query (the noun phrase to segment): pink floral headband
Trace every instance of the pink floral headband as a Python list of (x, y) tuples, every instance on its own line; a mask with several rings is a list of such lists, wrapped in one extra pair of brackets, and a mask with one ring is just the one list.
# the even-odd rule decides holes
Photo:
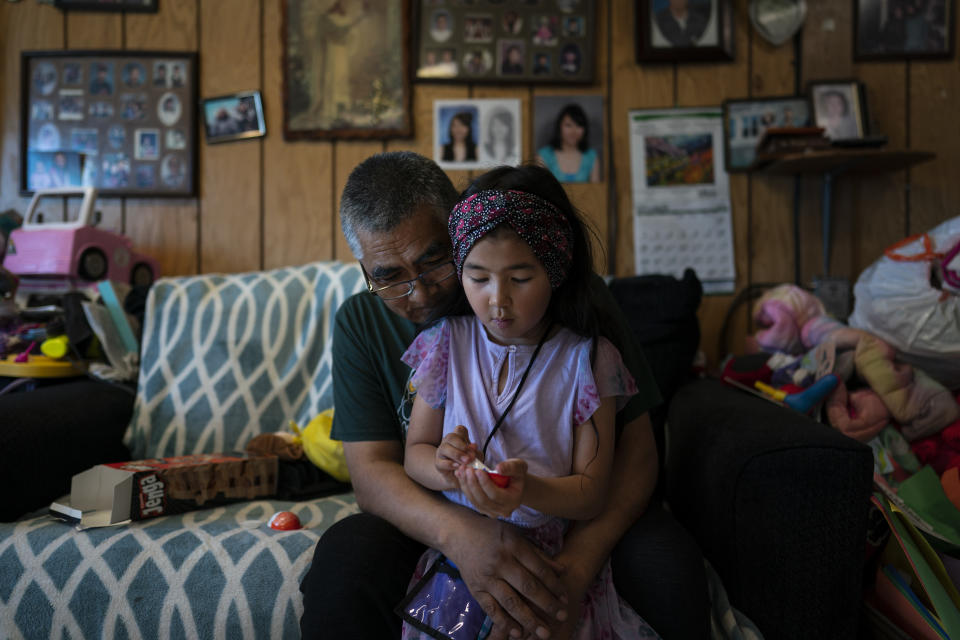
[(508, 224), (529, 246), (546, 269), (552, 288), (556, 289), (564, 280), (572, 263), (573, 245), (573, 234), (569, 221), (555, 205), (537, 195), (515, 190), (485, 190), (471, 195), (455, 205), (448, 221), (448, 230), (453, 246), (453, 257), (461, 280), (464, 261), (475, 244), (497, 226)]

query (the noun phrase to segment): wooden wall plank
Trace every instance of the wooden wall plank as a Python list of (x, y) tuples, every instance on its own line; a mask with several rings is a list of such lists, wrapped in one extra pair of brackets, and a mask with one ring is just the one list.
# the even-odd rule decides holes
[[(909, 140), (911, 148), (933, 151), (937, 154), (936, 158), (911, 170), (908, 230), (904, 235), (911, 235), (928, 231), (944, 221), (960, 214), (960, 182), (957, 178), (957, 168), (960, 164), (960, 127), (957, 123), (957, 113), (960, 106), (960, 77), (955, 56), (947, 61), (910, 62)], [(960, 33), (960, 14), (955, 10), (955, 34)]]
[[(196, 274), (200, 268), (199, 241), (199, 211), (197, 198), (147, 199), (127, 198), (126, 203), (126, 232), (137, 249), (157, 259), (163, 275)], [(164, 0), (158, 4), (159, 10), (156, 14), (125, 14), (126, 41), (133, 48), (151, 50), (193, 51), (198, 50), (197, 15), (198, 8), (195, 0)]]
[(264, 82), (263, 93), (267, 132), (264, 142), (263, 180), (264, 184), (264, 267), (269, 268), (306, 263), (310, 261), (332, 259), (334, 255), (332, 229), (335, 216), (333, 210), (333, 143), (326, 141), (307, 141), (287, 142), (283, 140), (282, 48), (279, 3), (271, 0), (264, 9), (263, 46)]
[[(749, 94), (750, 78), (749, 60), (750, 42), (750, 27), (745, 3), (736, 3), (734, 19), (735, 57), (734, 62), (690, 63), (678, 64), (676, 90), (678, 107), (701, 106), (720, 106), (727, 97), (745, 97)], [(698, 314), (700, 322), (701, 338), (700, 348), (706, 356), (709, 367), (717, 367), (723, 355), (720, 343), (722, 326), (735, 294), (704, 296)], [(740, 175), (730, 181), (732, 216), (732, 225), (736, 271), (735, 291), (746, 285), (749, 268), (743, 259), (747, 252), (748, 195), (748, 183)]]
[[(240, 272), (260, 269), (263, 265), (261, 257), (261, 164), (263, 139), (259, 138), (214, 144), (207, 143), (201, 133), (198, 138), (200, 169), (200, 231), (201, 235), (200, 260), (203, 271)], [(200, 29), (201, 61), (200, 98), (212, 97), (260, 88), (261, 0), (203, 0), (200, 5)]]
[[(123, 22), (121, 13), (105, 13), (74, 11), (65, 12), (66, 25), (65, 32), (65, 43), (67, 49), (109, 49), (115, 50), (123, 48)], [(123, 216), (123, 198), (107, 198), (100, 196), (97, 201), (97, 210), (101, 212), (101, 220), (99, 227), (121, 233), (124, 229)], [(68, 203), (68, 208), (72, 211), (79, 209), (81, 199), (77, 198)], [(97, 162), (100, 157), (89, 157), (87, 162)]]
[[(808, 13), (803, 33), (802, 73), (804, 91), (811, 81), (839, 79), (850, 79), (853, 75), (852, 48), (852, 3), (844, 2), (808, 3)], [(817, 176), (804, 176), (802, 206), (799, 217), (800, 237), (801, 284), (808, 285), (819, 275), (823, 275), (821, 178)], [(850, 277), (848, 254), (853, 235), (854, 183), (847, 176), (834, 180), (832, 206), (832, 243), (830, 275)]]
[[(794, 255), (793, 197), (795, 178), (770, 176), (762, 174), (748, 174), (749, 187), (748, 213), (746, 223), (736, 211), (734, 221), (735, 238), (742, 249), (737, 252), (737, 268), (739, 274), (744, 257), (747, 263), (746, 281), (739, 286), (767, 283), (794, 282)], [(795, 94), (795, 66), (797, 62), (793, 40), (776, 47), (751, 30), (750, 37), (750, 98), (780, 97)], [(745, 353), (745, 337), (754, 331), (751, 319), (751, 301), (747, 300), (732, 318), (727, 344), (730, 353)], [(746, 226), (746, 238), (742, 237)]]
[(2, 107), (3, 137), (0, 152), (0, 211), (12, 208), (24, 214), (30, 199), (19, 196), (20, 166), (21, 70), (21, 52), (27, 50), (62, 49), (64, 40), (64, 25), (63, 14), (51, 6), (31, 2), (14, 4), (3, 3), (0, 8), (5, 17), (0, 45), (2, 52), (3, 81), (0, 103)]
[(609, 204), (616, 209), (615, 274), (621, 276), (634, 275), (633, 206), (632, 202), (628, 112), (632, 109), (672, 107), (674, 103), (675, 65), (636, 64), (634, 48), (634, 2), (611, 2), (610, 35), (612, 42), (610, 87), (608, 97), (610, 104), (609, 143), (613, 145), (613, 164), (606, 180), (613, 181), (615, 200)]
[(384, 150), (384, 145), (382, 141), (341, 141), (334, 146), (334, 166), (335, 174), (333, 195), (334, 201), (331, 232), (335, 238), (333, 258), (348, 261), (354, 259), (339, 224), (339, 215), (340, 197), (349, 175), (358, 164), (369, 157)]
[[(881, 255), (885, 248), (903, 237), (907, 226), (906, 211), (907, 170), (852, 178), (855, 202), (852, 214), (853, 233), (846, 258), (838, 257), (837, 270), (845, 269), (850, 275), (852, 284), (860, 273)], [(873, 132), (887, 134), (889, 149), (902, 149), (907, 146), (906, 129), (903, 125), (906, 121), (907, 88), (906, 84), (907, 62), (871, 62), (855, 65), (856, 76), (865, 83), (869, 113)]]

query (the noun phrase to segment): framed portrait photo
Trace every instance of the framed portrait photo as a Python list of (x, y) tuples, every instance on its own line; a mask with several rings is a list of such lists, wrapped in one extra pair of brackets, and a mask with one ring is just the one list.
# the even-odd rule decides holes
[(854, 59), (862, 61), (900, 59), (925, 59), (948, 58), (953, 57), (955, 30), (955, 0), (854, 0)]
[(54, 5), (60, 9), (114, 12), (126, 11), (133, 12), (149, 12), (154, 13), (158, 11), (157, 4), (159, 0), (54, 0)]
[(214, 143), (265, 136), (266, 130), (261, 94), (258, 90), (203, 99), (201, 105), (204, 128), (207, 142)]
[(761, 99), (727, 100), (723, 105), (724, 136), (725, 140), (724, 153), (727, 172), (742, 172), (750, 169), (756, 158), (757, 145), (768, 128), (797, 127), (809, 127), (812, 123), (812, 113), (809, 100), (806, 96), (785, 96)]
[(434, 158), (440, 167), (447, 169), (479, 169), (505, 165), (516, 166), (521, 160), (523, 134), (519, 99), (492, 99), (434, 100)]
[(410, 54), (409, 48), (410, 0), (384, 0), (375, 5), (367, 2), (331, 2), (327, 0), (282, 0), (282, 28), (283, 118), (285, 139), (390, 138), (410, 136), (412, 131), (411, 92), (408, 73)]
[(868, 134), (866, 100), (862, 83), (855, 80), (835, 80), (810, 83), (809, 94), (814, 116), (814, 125), (824, 128), (824, 135), (833, 142), (863, 138)]
[(733, 8), (731, 0), (636, 0), (636, 57), (638, 62), (719, 61), (734, 59)]
[[(27, 195), (40, 186), (95, 186), (103, 196), (186, 197), (196, 195), (196, 108), (197, 58), (195, 53), (154, 51), (23, 51), (21, 58), (20, 194)], [(54, 165), (62, 160), (62, 153), (77, 153), (82, 175), (80, 184), (57, 184), (56, 173), (31, 160), (52, 152)], [(67, 154), (68, 165), (73, 166), (71, 157)]]
[(416, 4), (416, 51), (415, 76), (418, 81), (492, 83), (590, 83), (594, 80), (596, 0), (563, 0), (511, 2), (500, 0), (413, 0)]
[(601, 95), (576, 94), (555, 96), (534, 96), (534, 147), (537, 161), (549, 169), (561, 183), (599, 183), (603, 176), (602, 160), (605, 156), (603, 126), (603, 99)]

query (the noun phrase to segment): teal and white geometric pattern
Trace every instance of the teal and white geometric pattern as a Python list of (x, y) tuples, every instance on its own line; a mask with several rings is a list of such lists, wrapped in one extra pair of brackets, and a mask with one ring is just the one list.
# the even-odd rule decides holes
[[(316, 543), (323, 531), (338, 520), (358, 511), (351, 493), (307, 502), (255, 501), (140, 521), (126, 525), (81, 531), (45, 515), (0, 526), (0, 639), (121, 638), (275, 639), (299, 637), (299, 621), (303, 607), (299, 583), (309, 566)], [(277, 531), (266, 526), (270, 515), (286, 509), (298, 514), (304, 528), (296, 531)]]
[[(0, 525), (0, 638), (108, 639), (169, 638), (227, 639), (298, 638), (302, 601), (298, 584), (309, 566), (317, 539), (333, 522), (357, 511), (352, 493), (303, 502), (252, 501), (82, 532), (47, 515)], [(125, 437), (134, 459), (239, 450), (256, 434), (286, 429), (291, 418), (301, 425), (332, 405), (330, 347), (335, 311), (346, 298), (365, 287), (358, 263), (325, 262), (255, 273), (160, 279), (151, 290), (147, 305), (135, 412)], [(285, 509), (299, 514), (304, 530), (277, 532), (266, 525), (271, 514)]]
[(133, 459), (241, 450), (259, 433), (286, 430), (291, 419), (303, 426), (322, 411), (331, 407), (330, 346), (335, 311), (347, 297), (365, 288), (359, 263), (320, 262), (296, 267), (241, 274), (161, 279), (152, 287), (147, 303), (138, 389), (133, 418), (125, 438)]

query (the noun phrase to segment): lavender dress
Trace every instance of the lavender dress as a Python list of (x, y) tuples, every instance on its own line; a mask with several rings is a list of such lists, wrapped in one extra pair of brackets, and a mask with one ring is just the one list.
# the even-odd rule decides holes
[[(575, 427), (587, 421), (600, 405), (602, 397), (616, 396), (618, 411), (638, 389), (615, 347), (603, 337), (598, 340), (594, 367), (591, 363), (591, 341), (563, 328), (545, 342), (536, 358), (515, 404), (488, 446), (485, 463), (492, 468), (507, 458), (521, 458), (528, 462), (528, 472), (542, 476), (563, 476), (571, 474)], [(444, 408), (444, 435), (459, 425), (466, 425), (471, 440), (482, 447), (491, 429), (512, 399), (536, 345), (499, 345), (490, 340), (479, 320), (473, 316), (449, 318), (419, 334), (403, 356), (403, 361), (415, 369), (410, 383), (432, 408)], [(576, 639), (657, 638), (657, 634), (616, 594), (608, 560), (584, 597), (580, 627)], [(560, 551), (567, 522), (522, 505), (505, 520), (523, 529), (524, 533), (552, 556)], [(424, 575), (440, 553), (431, 549), (419, 561), (411, 586)], [(473, 507), (459, 491), (448, 491), (443, 494), (456, 503)], [(405, 623), (402, 638), (427, 638)], [(506, 366), (504, 389), (498, 391), (499, 373)]]

